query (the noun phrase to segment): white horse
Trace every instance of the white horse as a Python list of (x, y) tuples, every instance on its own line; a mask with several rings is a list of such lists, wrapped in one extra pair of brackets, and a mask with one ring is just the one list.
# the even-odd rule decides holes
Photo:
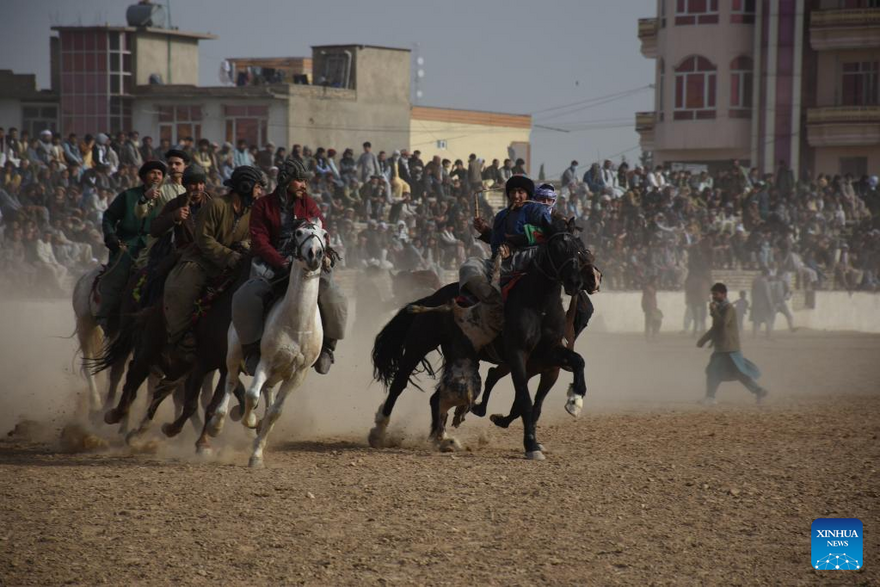
[[(280, 414), (287, 395), (302, 384), (309, 370), (319, 357), (323, 339), (323, 328), (318, 308), (319, 283), (325, 251), (326, 231), (318, 224), (304, 222), (295, 229), (292, 241), (291, 265), (288, 288), (284, 297), (272, 307), (267, 317), (261, 343), (261, 359), (251, 384), (246, 392), (245, 411), (241, 421), (246, 427), (259, 429), (249, 462), (250, 467), (263, 466), (263, 452), (268, 436)], [(225, 394), (210, 425), (215, 433), (222, 428), (231, 395), (238, 384), (240, 367), (243, 356), (241, 345), (234, 327), (230, 325), (228, 332), (227, 375)], [(265, 394), (265, 417), (258, 423), (254, 411), (260, 399), (261, 392)], [(275, 387), (280, 381), (280, 386), (276, 394)]]
[[(80, 277), (75, 286), (72, 297), (72, 303), (76, 319), (76, 334), (79, 344), (79, 351), (84, 361), (95, 360), (101, 355), (105, 334), (95, 318), (97, 304), (92, 293), (92, 288), (101, 267), (96, 267)], [(124, 371), (125, 362), (121, 361), (119, 365), (115, 365), (110, 369), (108, 397), (105, 404), (98, 392), (95, 377), (89, 368), (83, 368), (82, 372), (87, 381), (89, 390), (89, 411), (93, 414), (100, 414), (114, 402), (118, 386)]]

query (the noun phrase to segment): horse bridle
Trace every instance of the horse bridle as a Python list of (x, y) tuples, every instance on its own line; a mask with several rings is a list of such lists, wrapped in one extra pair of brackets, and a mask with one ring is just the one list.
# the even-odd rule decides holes
[(320, 235), (314, 233), (310, 234), (301, 242), (297, 242), (295, 237), (296, 235), (296, 231), (301, 229), (304, 227), (312, 228), (318, 226), (308, 221), (304, 221), (295, 227), (293, 233), (291, 240), (296, 243), (294, 250), (291, 254), (287, 255), (289, 258), (294, 259), (305, 260), (301, 252), (304, 245), (313, 239), (317, 239), (320, 242), (322, 253), (325, 248), (324, 243)]
[(550, 264), (552, 272), (556, 275), (549, 275), (544, 269), (537, 259), (535, 264), (540, 273), (552, 281), (561, 282), (561, 272), (571, 263), (580, 262), (580, 258), (584, 254), (583, 247), (579, 247), (576, 255), (568, 259), (557, 267), (549, 250), (549, 245), (552, 240), (558, 237), (565, 239), (572, 238), (577, 238), (573, 234), (566, 232), (557, 232), (552, 235), (546, 240), (545, 245), (544, 253)]

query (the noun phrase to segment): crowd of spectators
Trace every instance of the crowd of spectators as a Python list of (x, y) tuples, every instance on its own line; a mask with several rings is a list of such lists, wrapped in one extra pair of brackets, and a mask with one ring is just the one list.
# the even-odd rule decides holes
[(877, 177), (804, 173), (798, 179), (782, 161), (775, 173), (760, 174), (756, 168), (745, 168), (737, 160), (715, 172), (666, 169), (658, 166), (652, 170), (624, 163), (615, 166), (608, 160), (594, 164), (579, 178), (575, 160), (562, 176), (566, 197), (558, 202), (566, 214), (577, 216), (584, 229), (584, 241), (594, 249), (610, 289), (639, 289), (653, 276), (661, 289), (680, 289), (689, 271), (764, 269), (793, 276), (798, 287), (809, 289), (827, 288), (876, 291), (880, 285), (880, 195)]
[[(442, 271), (457, 268), (467, 256), (487, 254), (471, 227), (475, 212), (488, 218), (494, 213), (481, 189), (500, 188), (511, 175), (526, 172), (523, 159), (486, 162), (472, 153), (466, 161), (434, 157), (423, 161), (420, 151), (374, 152), (369, 142), (356, 150), (293, 145), (289, 151), (270, 143), (259, 148), (240, 140), (236, 145), (184, 138), (179, 145), (139, 137), (138, 132), (61, 137), (46, 130), (37, 137), (0, 128), (0, 279), (22, 286), (59, 292), (69, 286), (71, 279), (106, 257), (100, 226), (102, 215), (116, 194), (139, 184), (137, 171), (146, 160), (159, 159), (173, 146), (186, 151), (208, 174), (208, 190), (219, 195), (223, 183), (238, 165), (255, 165), (263, 171), (272, 191), (280, 162), (289, 156), (300, 159), (312, 173), (310, 190), (326, 218), (332, 246), (342, 254), (344, 267)], [(768, 268), (795, 273), (802, 287), (820, 288), (877, 289), (880, 258), (880, 198), (876, 177), (804, 176), (798, 180), (783, 166), (774, 174), (761, 176), (737, 163), (713, 175), (657, 168), (652, 171), (608, 161), (594, 164), (582, 175), (576, 161), (562, 174), (557, 210), (578, 220), (586, 244), (594, 250), (608, 289), (638, 289), (653, 276), (660, 288), (679, 289), (688, 271), (696, 268)]]

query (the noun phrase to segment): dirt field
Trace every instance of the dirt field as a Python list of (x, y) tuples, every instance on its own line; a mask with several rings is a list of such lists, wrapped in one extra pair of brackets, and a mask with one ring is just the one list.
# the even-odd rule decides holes
[[(780, 335), (773, 341), (747, 339), (744, 353), (762, 367), (771, 396), (766, 406), (758, 409), (744, 388), (723, 384), (716, 408), (698, 407), (708, 353), (694, 348), (691, 338), (669, 334), (653, 345), (636, 336), (588, 334), (578, 347), (588, 360), (588, 398), (584, 416), (575, 421), (563, 412), (564, 384), (550, 394), (538, 436), (548, 449), (546, 462), (523, 461), (519, 423), (504, 431), (470, 415), (457, 435), (467, 449), (454, 455), (433, 453), (425, 442), (429, 416), (426, 394), (408, 390), (391, 420), (401, 446), (380, 451), (368, 449), (365, 438), (384, 392), (370, 381), (363, 341), (344, 340), (336, 368), (325, 378), (313, 374), (289, 403), (266, 453), (266, 470), (247, 469), (249, 436), (238, 424), (228, 423), (211, 462), (195, 458), (191, 428), (178, 440), (157, 443), (154, 453), (136, 453), (121, 445), (108, 426), (97, 431), (111, 446), (94, 453), (65, 454), (59, 440), (59, 428), (74, 421), (84, 385), (71, 367), (72, 341), (51, 337), (69, 335), (72, 323), (66, 304), (0, 304), (0, 367), (5, 387), (0, 395), (0, 423), (6, 431), (26, 417), (34, 422), (0, 441), (0, 585), (99, 584), (468, 584), (530, 585), (687, 584), (880, 584), (880, 443), (880, 336), (807, 332)], [(810, 523), (817, 517), (857, 517), (864, 523), (865, 565), (861, 571), (813, 571), (810, 566)], [(507, 411), (512, 393), (506, 382), (494, 398), (491, 412)], [(170, 405), (156, 419), (167, 422)]]

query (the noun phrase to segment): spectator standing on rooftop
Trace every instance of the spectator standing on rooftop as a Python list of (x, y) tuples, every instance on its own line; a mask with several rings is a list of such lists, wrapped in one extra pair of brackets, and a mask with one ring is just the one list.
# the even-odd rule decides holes
[(512, 171), (514, 175), (526, 175), (527, 173), (525, 167), (525, 161), (521, 158), (517, 158), (514, 166)]
[(505, 183), (513, 174), (513, 168), (512, 163), (510, 159), (505, 159), (502, 168), (500, 169), (500, 173), (501, 183)]

